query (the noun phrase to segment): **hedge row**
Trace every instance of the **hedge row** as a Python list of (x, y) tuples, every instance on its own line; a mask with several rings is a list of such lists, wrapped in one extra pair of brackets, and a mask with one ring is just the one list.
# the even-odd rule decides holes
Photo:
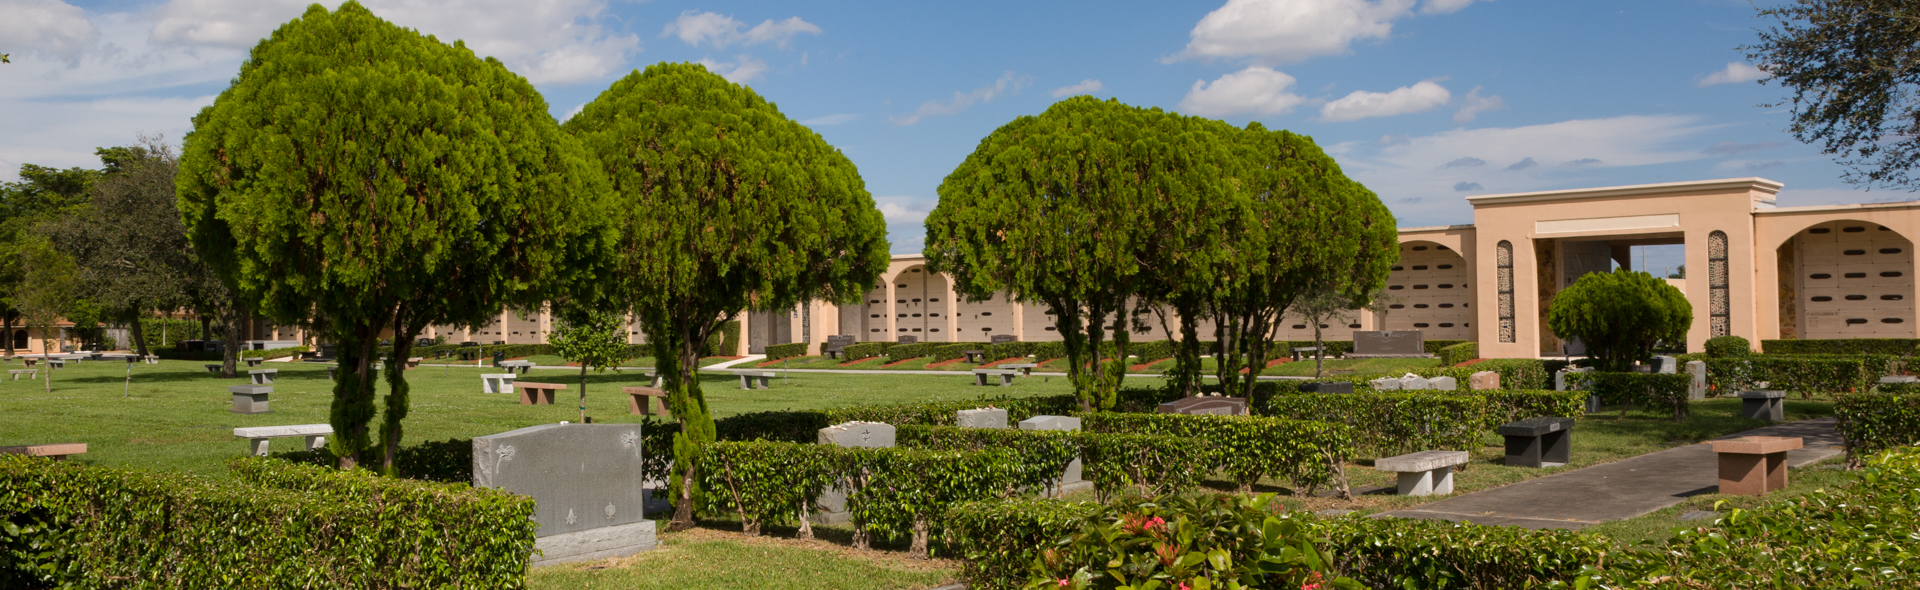
[(1478, 358), (1478, 352), (1477, 343), (1471, 342), (1464, 342), (1441, 348), (1437, 353), (1441, 367), (1450, 367), (1466, 361)]
[(1920, 444), (1920, 392), (1914, 392), (1912, 386), (1894, 386), (1882, 385), (1879, 391), (1843, 394), (1836, 397), (1835, 410), (1838, 420), (1836, 428), (1844, 438), (1849, 466), (1859, 467), (1868, 455), (1896, 447)]
[(770, 345), (765, 348), (765, 355), (767, 360), (775, 360), (805, 356), (810, 345), (809, 343), (800, 342), (796, 343)]
[(1246, 492), (1264, 476), (1287, 479), (1307, 493), (1322, 485), (1333, 484), (1344, 494), (1346, 486), (1342, 465), (1354, 454), (1355, 435), (1349, 427), (1341, 423), (1255, 416), (1242, 417), (1131, 413), (1096, 413), (1084, 417), (1085, 429), (1094, 432), (1171, 436), (1195, 439), (1205, 443), (1199, 454), (1178, 460), (1197, 463), (1209, 470), (1221, 472)]
[(863, 342), (845, 346), (842, 351), (842, 358), (847, 361), (867, 359), (885, 355), (888, 349), (895, 344), (887, 342)]
[(1530, 417), (1578, 417), (1584, 415), (1582, 404), (1587, 394), (1576, 392), (1495, 390), (1471, 393), (1407, 392), (1359, 392), (1348, 394), (1283, 393), (1267, 400), (1263, 414), (1312, 421), (1343, 424), (1351, 428), (1355, 448), (1366, 456), (1383, 457), (1425, 450), (1471, 450), (1479, 446), (1482, 435), (1500, 424)]
[(1692, 376), (1685, 374), (1663, 374), (1590, 371), (1566, 374), (1569, 389), (1579, 389), (1599, 398), (1602, 404), (1628, 406), (1669, 409), (1676, 421), (1685, 421), (1688, 416), (1689, 399), (1688, 392)]
[(0, 457), (0, 509), (7, 532), (0, 545), (0, 587), (84, 587), (259, 588), (263, 587), (400, 588), (455, 587), (523, 588), (534, 539), (533, 500), (499, 491), (413, 481), (251, 458), (230, 462), (234, 477), (230, 482), (185, 474), (107, 468), (9, 455)]
[(1429, 378), (1445, 376), (1455, 378), (1457, 389), (1466, 390), (1470, 385), (1470, 375), (1484, 371), (1491, 371), (1500, 375), (1501, 388), (1509, 390), (1531, 390), (1550, 389), (1553, 384), (1551, 372), (1547, 361), (1531, 359), (1488, 359), (1465, 367), (1443, 366), (1423, 368), (1398, 373), (1358, 374), (1327, 376), (1325, 380), (1353, 382), (1358, 387), (1367, 387), (1371, 380), (1383, 377), (1397, 378), (1409, 373)]
[(1872, 354), (1904, 356), (1913, 356), (1920, 345), (1920, 339), (1908, 338), (1881, 338), (1873, 339), (1761, 340), (1762, 352), (1766, 354), (1799, 355), (1849, 355)]
[(1724, 358), (1705, 358), (1710, 388), (1724, 395), (1752, 388), (1756, 382), (1768, 382), (1768, 388), (1796, 392), (1807, 398), (1817, 393), (1837, 393), (1867, 390), (1881, 377), (1899, 369), (1899, 357), (1882, 354), (1840, 356), (1828, 355), (1769, 356), (1764, 355)]

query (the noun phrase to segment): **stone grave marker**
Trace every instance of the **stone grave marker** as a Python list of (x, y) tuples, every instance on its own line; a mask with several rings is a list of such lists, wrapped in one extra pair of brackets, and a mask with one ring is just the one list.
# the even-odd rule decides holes
[[(1019, 422), (1018, 426), (1020, 430), (1077, 431), (1081, 430), (1081, 421), (1078, 417), (1058, 416), (1036, 416)], [(1092, 482), (1083, 479), (1083, 467), (1080, 458), (1076, 457), (1066, 467), (1061, 477), (1055, 483), (1056, 493), (1061, 496), (1093, 487)]]
[(1159, 404), (1156, 409), (1156, 413), (1198, 415), (1248, 415), (1248, 404), (1246, 398), (1213, 396), (1187, 397), (1173, 402)]
[(1704, 362), (1696, 360), (1686, 362), (1686, 369), (1691, 378), (1689, 382), (1688, 396), (1689, 400), (1705, 400), (1707, 389), (1707, 369)]
[(1458, 389), (1458, 384), (1456, 378), (1445, 376), (1428, 378), (1429, 388), (1434, 390), (1449, 391), (1453, 391)]
[(1006, 409), (994, 408), (978, 408), (980, 409), (961, 410), (957, 412), (956, 422), (958, 427), (969, 428), (981, 428), (1004, 429), (1008, 428), (1008, 413)]
[(532, 497), (536, 502), (535, 565), (600, 559), (630, 555), (655, 547), (655, 525), (644, 516), (642, 457), (640, 424), (545, 424), (473, 439), (473, 485)]
[(1469, 388), (1476, 391), (1481, 390), (1497, 390), (1501, 388), (1499, 373), (1491, 371), (1481, 371), (1472, 374), (1469, 378)]
[(1401, 380), (1397, 378), (1383, 377), (1368, 381), (1371, 388), (1378, 391), (1397, 391), (1401, 389)]
[[(895, 446), (896, 428), (890, 424), (875, 422), (846, 422), (818, 430), (818, 444), (829, 444), (843, 447), (866, 448), (890, 448)], [(850, 521), (850, 515), (846, 510), (846, 492), (837, 486), (828, 486), (821, 494), (817, 503), (818, 511), (811, 517), (811, 522), (818, 524), (840, 525)]]
[(1425, 352), (1422, 332), (1415, 330), (1408, 331), (1353, 331), (1353, 351), (1346, 358), (1417, 358), (1433, 356)]
[(1653, 365), (1655, 368), (1655, 373), (1662, 374), (1677, 374), (1677, 358), (1670, 356), (1655, 356)]
[(989, 340), (990, 344), (998, 344), (1018, 342), (1018, 338), (1014, 335), (1002, 334), (997, 335), (992, 335)]

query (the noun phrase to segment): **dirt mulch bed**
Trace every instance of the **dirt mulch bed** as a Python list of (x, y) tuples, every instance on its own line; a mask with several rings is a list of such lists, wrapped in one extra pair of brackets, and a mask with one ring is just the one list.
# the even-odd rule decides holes
[(1128, 369), (1131, 371), (1145, 371), (1150, 369), (1151, 365), (1157, 364), (1165, 361), (1172, 360), (1172, 357), (1162, 359), (1158, 359), (1150, 362), (1133, 365)]
[(1487, 359), (1471, 359), (1452, 366), (1457, 367), (1465, 367), (1474, 365), (1482, 362)]
[(948, 366), (963, 362), (967, 359), (961, 358), (956, 358), (943, 361), (940, 361), (928, 364), (926, 368), (934, 369)]
[(995, 368), (1002, 364), (1018, 364), (1027, 362), (1028, 359), (1024, 357), (1013, 357), (1015, 358), (1010, 358), (993, 361), (981, 365), (977, 368)]

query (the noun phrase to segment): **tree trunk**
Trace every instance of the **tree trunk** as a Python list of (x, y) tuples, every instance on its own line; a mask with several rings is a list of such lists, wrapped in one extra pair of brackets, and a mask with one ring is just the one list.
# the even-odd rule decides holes
[(144, 330), (142, 325), (141, 319), (137, 313), (128, 324), (129, 333), (133, 341), (133, 346), (128, 348), (138, 356), (144, 357), (148, 354), (146, 344), (144, 340)]
[(222, 366), (221, 377), (226, 378), (236, 378), (240, 344), (238, 338), (243, 328), (242, 323), (246, 314), (236, 306), (229, 305), (223, 308), (221, 314), (223, 318), (227, 334), (222, 343)]
[(912, 558), (924, 560), (929, 558), (929, 547), (930, 525), (925, 515), (916, 513), (912, 526), (912, 538), (909, 553)]
[(810, 540), (814, 539), (814, 532), (810, 522), (810, 506), (809, 502), (803, 499), (799, 506), (799, 511), (798, 515), (799, 527), (797, 534), (797, 538), (803, 540)]
[(41, 364), (41, 373), (43, 377), (45, 392), (50, 393), (51, 391), (50, 379), (53, 368), (50, 362), (51, 348), (53, 344), (53, 339), (47, 336), (49, 330), (43, 330), (43, 358)]
[(580, 416), (580, 423), (586, 423), (585, 408), (585, 393), (587, 385), (587, 372), (588, 368), (587, 363), (583, 361), (581, 365), (579, 391), (579, 401), (578, 401)]
[(410, 387), (404, 376), (412, 346), (419, 332), (424, 331), (424, 326), (416, 325), (417, 320), (403, 304), (395, 310), (394, 319), (395, 332), (394, 344), (386, 366), (389, 392), (386, 398), (381, 430), (383, 451), (382, 470), (387, 476), (398, 476), (395, 461), (403, 434), (402, 423), (410, 409)]
[(16, 352), (14, 344), (14, 325), (15, 313), (8, 311), (0, 314), (0, 325), (4, 325), (5, 337), (5, 347), (7, 356), (14, 356)]

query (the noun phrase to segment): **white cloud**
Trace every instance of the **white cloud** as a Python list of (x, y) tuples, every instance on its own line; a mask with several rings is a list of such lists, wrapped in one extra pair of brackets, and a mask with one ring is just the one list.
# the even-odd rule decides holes
[(779, 21), (767, 20), (743, 32), (745, 24), (729, 16), (710, 12), (698, 12), (689, 9), (664, 28), (662, 36), (675, 36), (688, 45), (697, 47), (704, 43), (716, 48), (723, 48), (732, 44), (753, 45), (772, 43), (783, 49), (788, 48), (793, 37), (802, 33), (817, 35), (823, 32), (821, 28), (796, 16)]
[(769, 69), (766, 63), (746, 55), (739, 55), (736, 62), (716, 62), (710, 59), (704, 59), (697, 61), (709, 70), (736, 84), (743, 84), (758, 77)]
[(1223, 76), (1210, 83), (1203, 80), (1195, 82), (1178, 107), (1184, 113), (1203, 116), (1221, 116), (1235, 114), (1273, 115), (1286, 112), (1305, 101), (1303, 97), (1287, 91), (1295, 82), (1294, 77), (1264, 66), (1253, 66)]
[(1333, 122), (1349, 121), (1374, 117), (1383, 117), (1427, 111), (1445, 104), (1451, 99), (1450, 91), (1430, 79), (1408, 87), (1402, 87), (1386, 93), (1355, 91), (1340, 99), (1322, 105), (1320, 115), (1322, 120)]
[[(1387, 38), (1391, 33), (1393, 21), (1414, 15), (1416, 0), (1228, 0), (1226, 4), (1204, 16), (1190, 32), (1190, 41), (1183, 51), (1168, 59), (1189, 58), (1251, 58), (1260, 63), (1282, 63), (1300, 61), (1314, 56), (1343, 53), (1353, 42)], [(1418, 11), (1427, 14), (1447, 14), (1464, 8), (1474, 0), (1428, 0)]]
[(77, 61), (83, 52), (94, 45), (100, 31), (87, 19), (84, 10), (59, 0), (0, 0), (0, 39), (5, 41), (7, 51), (15, 55), (14, 60), (19, 60), (28, 55), (36, 55), (71, 64)]
[(975, 104), (989, 102), (1006, 93), (1016, 93), (1031, 83), (1030, 77), (1017, 75), (1013, 72), (1009, 71), (990, 85), (964, 93), (958, 92), (948, 101), (926, 101), (913, 114), (889, 117), (889, 121), (900, 126), (908, 126), (916, 124), (926, 117), (933, 116), (949, 116), (961, 112)]
[(1743, 62), (1729, 62), (1725, 68), (1697, 79), (1696, 86), (1701, 87), (1723, 84), (1745, 83), (1760, 80), (1767, 77), (1767, 73), (1754, 66)]
[(924, 200), (907, 197), (883, 197), (875, 200), (880, 200), (878, 207), (888, 224), (916, 224), (923, 223), (925, 219), (930, 213), (931, 208), (925, 206)]
[(1478, 113), (1504, 109), (1506, 105), (1500, 96), (1479, 97), (1480, 87), (1474, 87), (1467, 96), (1463, 97), (1461, 107), (1455, 114), (1453, 118), (1453, 122), (1463, 124), (1476, 120)]
[(1783, 146), (1785, 142), (1773, 141), (1767, 141), (1750, 144), (1744, 144), (1732, 141), (1722, 141), (1704, 149), (1703, 153), (1717, 156), (1732, 155), (1752, 151), (1760, 151), (1773, 149)]
[(849, 123), (857, 120), (862, 116), (858, 114), (832, 114), (808, 119), (800, 121), (803, 125), (814, 126), (829, 126)]
[[(640, 49), (638, 36), (617, 34), (597, 23), (605, 16), (608, 0), (547, 0), (539, 3), (520, 0), (367, 0), (362, 3), (375, 14), (398, 25), (414, 29), (448, 43), (461, 40), (478, 55), (497, 57), (510, 69), (536, 83), (575, 83), (601, 78), (625, 67), (628, 56)], [(158, 44), (249, 49), (282, 24), (301, 15), (310, 0), (172, 0), (155, 11), (151, 40)]]
[(1086, 79), (1076, 84), (1068, 86), (1057, 88), (1051, 91), (1052, 96), (1058, 98), (1063, 98), (1069, 96), (1099, 92), (1104, 89), (1104, 85), (1100, 80), (1094, 79)]

